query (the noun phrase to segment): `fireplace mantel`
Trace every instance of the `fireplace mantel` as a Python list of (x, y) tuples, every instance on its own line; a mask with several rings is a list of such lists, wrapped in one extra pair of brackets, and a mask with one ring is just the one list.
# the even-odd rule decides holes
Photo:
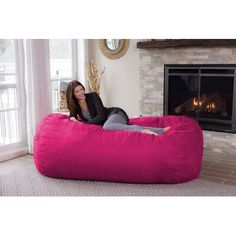
[(137, 42), (137, 48), (142, 49), (148, 49), (161, 48), (189, 47), (236, 47), (236, 39), (164, 39), (162, 40), (153, 40), (149, 41)]

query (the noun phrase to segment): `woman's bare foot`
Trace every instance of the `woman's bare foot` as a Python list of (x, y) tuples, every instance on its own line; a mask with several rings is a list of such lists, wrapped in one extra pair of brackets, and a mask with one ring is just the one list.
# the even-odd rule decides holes
[(166, 133), (170, 128), (171, 127), (167, 127), (163, 128), (163, 133)]
[(158, 134), (148, 129), (143, 129), (141, 132), (143, 133), (155, 135), (157, 136)]

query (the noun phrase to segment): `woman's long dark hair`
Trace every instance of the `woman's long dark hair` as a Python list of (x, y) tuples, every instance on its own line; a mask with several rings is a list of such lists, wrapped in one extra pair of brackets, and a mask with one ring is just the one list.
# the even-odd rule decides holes
[(74, 89), (78, 86), (80, 86), (85, 90), (84, 86), (78, 81), (76, 80), (71, 81), (69, 84), (68, 83), (66, 94), (67, 106), (70, 112), (73, 114), (76, 112), (76, 108), (77, 100), (74, 95)]

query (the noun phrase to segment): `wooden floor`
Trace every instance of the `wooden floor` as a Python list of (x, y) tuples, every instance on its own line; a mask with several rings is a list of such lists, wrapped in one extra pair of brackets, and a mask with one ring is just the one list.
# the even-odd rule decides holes
[[(236, 186), (236, 153), (235, 155), (227, 153), (222, 154), (213, 152), (209, 150), (204, 150), (203, 160), (202, 165), (202, 170), (199, 178), (208, 181), (227, 185), (231, 185)], [(0, 175), (9, 173), (23, 168), (27, 168), (34, 165), (32, 154), (24, 156), (0, 163)]]
[(208, 180), (209, 181), (219, 183), (223, 183), (223, 184), (236, 186), (236, 152), (235, 154), (231, 153), (216, 153), (209, 150), (204, 150), (203, 161), (202, 166), (202, 170), (200, 175), (200, 179)]

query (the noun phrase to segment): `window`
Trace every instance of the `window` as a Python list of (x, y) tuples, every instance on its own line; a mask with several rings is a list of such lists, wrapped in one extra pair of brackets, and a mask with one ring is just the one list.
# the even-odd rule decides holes
[(26, 134), (25, 101), (22, 90), (23, 88), (22, 84), (23, 82), (22, 75), (19, 73), (20, 69), (20, 65), (24, 58), (20, 58), (19, 50), (18, 46), (20, 40), (11, 40), (5, 39), (0, 41), (0, 151), (6, 151), (12, 150), (18, 145), (26, 145)]
[(49, 41), (50, 49), (50, 69), (52, 85), (52, 96), (53, 110), (54, 112), (61, 111), (66, 111), (66, 102), (65, 98), (66, 90), (68, 82), (74, 79), (78, 79), (77, 62), (77, 40), (65, 39), (53, 39)]

